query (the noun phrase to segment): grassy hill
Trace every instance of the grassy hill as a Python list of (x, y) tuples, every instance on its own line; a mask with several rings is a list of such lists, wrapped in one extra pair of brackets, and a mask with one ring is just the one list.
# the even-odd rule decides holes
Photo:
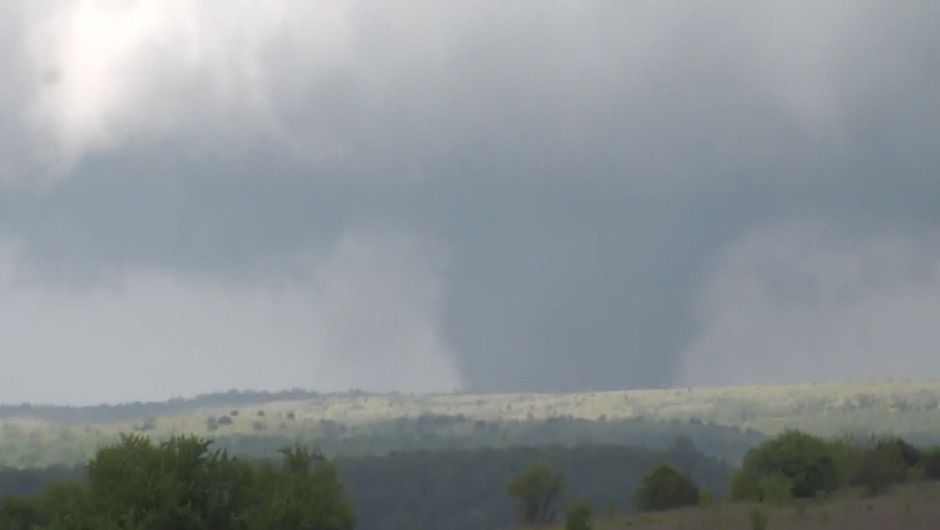
[(790, 427), (825, 436), (868, 432), (899, 434), (917, 443), (940, 443), (940, 380), (913, 381), (841, 382), (793, 385), (636, 390), (582, 393), (467, 394), (412, 395), (355, 393), (322, 395), (297, 390), (275, 394), (233, 391), (159, 403), (138, 403), (92, 407), (17, 405), (0, 407), (0, 464), (29, 466), (84, 460), (102, 443), (112, 441), (120, 432), (143, 432), (158, 438), (183, 432), (216, 438), (247, 451), (271, 449), (271, 444), (297, 440), (367, 453), (385, 444), (385, 450), (526, 443), (550, 433), (558, 443), (615, 442), (628, 428), (655, 424), (732, 427), (743, 434), (734, 444), (759, 441), (757, 434), (772, 435)]

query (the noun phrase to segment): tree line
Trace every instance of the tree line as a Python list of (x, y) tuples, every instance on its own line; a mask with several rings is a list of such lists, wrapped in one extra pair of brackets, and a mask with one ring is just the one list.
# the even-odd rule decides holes
[[(703, 453), (738, 462), (748, 449), (767, 438), (758, 432), (694, 421), (686, 422), (677, 421), (661, 422), (638, 419), (597, 421), (568, 417), (555, 417), (542, 420), (524, 421), (501, 420), (487, 421), (459, 415), (431, 415), (375, 421), (368, 424), (348, 424), (332, 420), (304, 420), (287, 411), (282, 419), (261, 409), (233, 409), (226, 415), (206, 417), (207, 434), (213, 438), (213, 447), (228, 449), (229, 453), (245, 457), (265, 457), (296, 441), (320, 448), (324, 453), (334, 456), (358, 456), (387, 454), (394, 451), (473, 449), (488, 447), (550, 446), (554, 445), (575, 446), (587, 444), (608, 445), (663, 446), (680, 436), (689, 437)], [(98, 446), (119, 441), (117, 434), (102, 434), (94, 429), (63, 425), (47, 426), (37, 429), (19, 428), (14, 424), (6, 424), (0, 431), (0, 466), (38, 468), (59, 464), (81, 463), (91, 457)], [(158, 438), (161, 419), (156, 418), (156, 431), (145, 420), (140, 423), (139, 433)]]
[[(355, 508), (356, 529), (411, 530), (423, 528), (446, 528), (454, 530), (472, 530), (502, 528), (512, 525), (515, 505), (503, 486), (509, 478), (539, 463), (550, 465), (566, 475), (567, 493), (610, 511), (622, 512), (630, 509), (632, 501), (629, 494), (636, 488), (644, 472), (660, 462), (667, 462), (690, 472), (696, 481), (722, 492), (730, 482), (732, 467), (723, 461), (703, 454), (686, 438), (673, 444), (661, 443), (658, 448), (617, 445), (566, 447), (559, 446), (405, 451), (361, 457), (333, 457), (328, 463), (335, 471), (350, 505)], [(3, 525), (13, 516), (31, 514), (39, 528), (57, 528), (45, 525), (57, 511), (57, 484), (87, 485), (104, 477), (91, 474), (91, 465), (30, 470), (0, 470), (0, 493), (10, 493), (6, 501), (0, 500), (0, 529), (31, 527)], [(231, 467), (250, 478), (255, 476), (254, 466), (279, 469), (277, 460), (241, 458), (213, 464), (208, 468)], [(156, 444), (149, 450), (162, 455), (166, 462), (175, 462), (175, 447)], [(160, 468), (157, 457), (132, 456), (124, 449), (126, 460), (154, 458), (151, 468), (170, 470), (175, 469), (165, 463)], [(111, 475), (111, 482), (144, 480), (145, 472), (132, 475)], [(187, 478), (167, 472), (159, 482), (168, 484)], [(257, 512), (267, 497), (262, 495), (247, 505)], [(124, 491), (148, 491), (132, 485), (115, 486)], [(218, 450), (207, 449), (202, 458), (209, 462)], [(314, 459), (310, 465), (324, 467), (327, 462)], [(226, 475), (214, 472), (205, 476), (205, 480)], [(97, 462), (113, 448), (101, 453), (91, 462)], [(22, 511), (21, 506), (33, 507), (33, 511)], [(252, 489), (250, 479), (244, 488)]]
[[(8, 404), (0, 404), (0, 418), (28, 418), (60, 424), (104, 423), (142, 419), (152, 417), (179, 414), (206, 408), (226, 408), (262, 404), (279, 401), (309, 400), (321, 397), (319, 393), (298, 388), (274, 392), (231, 389), (225, 392), (201, 394), (189, 399), (174, 398), (161, 402), (142, 402), (138, 401), (118, 404), (103, 404), (91, 406), (75, 406), (23, 403), (14, 405)], [(352, 392), (345, 394), (326, 394), (330, 396), (358, 396), (359, 393)]]

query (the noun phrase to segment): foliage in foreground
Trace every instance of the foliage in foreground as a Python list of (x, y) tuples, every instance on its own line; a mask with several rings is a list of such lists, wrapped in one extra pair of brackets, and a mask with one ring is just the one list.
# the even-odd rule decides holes
[(572, 502), (566, 507), (565, 530), (593, 530), (593, 509), (590, 504), (583, 502)]
[[(174, 438), (160, 444), (134, 435), (101, 450), (83, 470), (78, 481), (46, 483), (40, 495), (0, 498), (0, 529), (203, 529), (352, 529), (410, 530), (416, 528), (444, 528), (460, 530), (501, 527), (513, 519), (513, 507), (523, 523), (546, 524), (565, 505), (564, 526), (582, 530), (593, 527), (593, 510), (661, 510), (721, 498), (731, 483), (731, 500), (776, 501), (827, 495), (830, 490), (851, 487), (871, 496), (899, 483), (923, 479), (940, 479), (940, 449), (920, 449), (899, 438), (826, 440), (797, 432), (786, 432), (753, 449), (733, 478), (727, 465), (701, 454), (689, 440), (679, 440), (668, 449), (615, 446), (553, 447), (412, 452), (329, 461), (298, 446), (284, 451), (281, 460), (252, 462), (232, 458), (197, 438)], [(13, 480), (34, 487), (39, 483), (27, 473), (0, 469), (0, 490)], [(51, 469), (49, 478), (68, 476), (69, 470)], [(355, 518), (346, 496), (357, 508)]]
[(551, 524), (556, 517), (558, 506), (564, 491), (564, 475), (545, 465), (534, 465), (523, 473), (510, 479), (507, 485), (507, 493), (518, 502), (518, 515), (520, 522), (526, 525), (542, 525)]
[(746, 456), (732, 483), (731, 494), (734, 499), (766, 500), (781, 490), (796, 498), (812, 498), (819, 492), (833, 491), (839, 484), (838, 467), (831, 447), (822, 439), (797, 431), (787, 431), (751, 450)]
[[(336, 457), (334, 462), (349, 498), (355, 508), (358, 530), (412, 530), (424, 528), (445, 528), (449, 530), (478, 530), (482, 528), (505, 528), (516, 516), (516, 506), (506, 490), (507, 480), (535, 465), (547, 465), (565, 475), (564, 504), (576, 499), (606, 513), (623, 512), (632, 510), (633, 492), (639, 487), (644, 474), (662, 461), (689, 471), (698, 484), (720, 497), (725, 491), (733, 470), (728, 464), (702, 454), (693, 444), (677, 443), (672, 447), (658, 448), (625, 446), (527, 447), (399, 452), (383, 456), (353, 457)], [(63, 480), (88, 481), (85, 468), (51, 468), (47, 470), (4, 470), (0, 467), (0, 493), (7, 492), (30, 496), (41, 492), (45, 485)]]
[(919, 479), (940, 480), (940, 449), (921, 450), (901, 438), (896, 437), (862, 440), (841, 439), (827, 440), (797, 431), (787, 431), (751, 450), (734, 476), (731, 486), (731, 498), (735, 500), (779, 501), (825, 496), (837, 489), (854, 487), (871, 496), (883, 493), (892, 485)]
[(195, 437), (175, 437), (158, 444), (139, 436), (124, 436), (119, 444), (102, 449), (87, 465), (87, 482), (61, 482), (48, 486), (41, 495), (30, 497), (7, 497), (0, 501), (0, 529), (59, 530), (159, 529), (194, 530), (210, 529), (225, 530), (268, 529), (351, 530), (355, 524), (355, 517), (333, 463), (298, 446), (283, 451), (283, 460), (279, 468), (272, 465), (257, 466), (231, 458), (223, 451), (209, 451), (209, 442)]

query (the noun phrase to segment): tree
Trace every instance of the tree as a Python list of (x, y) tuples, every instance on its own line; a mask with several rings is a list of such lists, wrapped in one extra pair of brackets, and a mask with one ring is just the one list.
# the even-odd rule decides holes
[(863, 487), (867, 495), (876, 495), (885, 492), (891, 484), (905, 481), (916, 467), (921, 464), (921, 452), (911, 444), (897, 437), (890, 437), (881, 440), (862, 454), (854, 482)]
[(35, 497), (22, 497), (10, 495), (5, 495), (0, 498), (0, 529), (28, 529), (46, 526), (49, 522), (49, 517), (43, 505), (43, 499)]
[(507, 485), (507, 490), (510, 496), (518, 502), (518, 512), (521, 522), (528, 525), (543, 525), (553, 523), (557, 512), (557, 507), (564, 489), (564, 475), (544, 465), (535, 465), (519, 475), (510, 479)]
[(875, 446), (875, 450), (883, 453), (888, 458), (897, 462), (899, 466), (906, 468), (912, 468), (916, 466), (920, 463), (922, 454), (920, 450), (905, 440), (899, 437), (894, 436), (881, 439)]
[(643, 477), (642, 483), (635, 495), (635, 502), (638, 509), (646, 511), (656, 511), (696, 505), (700, 497), (700, 491), (691, 478), (666, 464), (660, 464)]
[(282, 450), (283, 457), (280, 469), (276, 469), (268, 465), (260, 469), (258, 484), (262, 502), (251, 520), (250, 528), (277, 530), (282, 529), (303, 530), (353, 530), (356, 520), (354, 512), (346, 497), (344, 488), (334, 463), (328, 460), (318, 451), (310, 451), (299, 445)]
[(251, 507), (252, 471), (248, 465), (229, 457), (224, 451), (209, 452), (210, 441), (192, 437), (174, 437), (155, 445), (149, 438), (138, 436), (124, 436), (119, 444), (101, 449), (88, 465), (88, 488), (95, 517), (132, 528), (172, 528), (182, 530), (199, 530), (204, 528), (235, 529), (247, 528), (244, 517)]
[(925, 451), (921, 457), (921, 465), (924, 471), (925, 477), (929, 480), (940, 480), (940, 447), (935, 447)]
[(3, 499), (0, 503), (0, 528), (59, 530), (154, 530), (171, 528), (175, 530), (352, 530), (356, 519), (334, 465), (320, 454), (298, 446), (284, 451), (281, 466), (266, 465), (256, 466), (231, 458), (223, 451), (209, 451), (210, 441), (192, 437), (174, 437), (157, 445), (145, 436), (123, 436), (120, 443), (100, 450), (87, 466), (87, 482), (56, 483), (34, 499)]
[(793, 498), (812, 498), (819, 492), (833, 491), (839, 484), (839, 471), (831, 446), (821, 439), (798, 431), (788, 430), (749, 451), (732, 481), (731, 496), (736, 499), (764, 500), (769, 497), (764, 487), (768, 484), (773, 484), (775, 491), (779, 489), (781, 480), (788, 482), (786, 486)]

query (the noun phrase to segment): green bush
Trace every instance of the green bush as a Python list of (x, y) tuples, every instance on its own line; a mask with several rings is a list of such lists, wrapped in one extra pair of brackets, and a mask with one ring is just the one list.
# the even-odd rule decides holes
[(700, 490), (699, 496), (698, 505), (703, 508), (714, 507), (715, 503), (711, 493), (706, 490)]
[(921, 451), (908, 442), (898, 437), (889, 437), (876, 442), (875, 450), (881, 452), (900, 465), (909, 468), (917, 466), (920, 462), (921, 458)]
[(247, 530), (253, 528), (276, 528), (353, 530), (356, 519), (334, 465), (317, 452), (310, 452), (301, 447), (284, 450), (281, 466), (268, 463), (259, 467), (231, 458), (223, 451), (209, 451), (209, 441), (193, 437), (176, 437), (158, 443), (137, 435), (122, 437), (120, 443), (100, 449), (87, 466), (87, 482), (57, 483), (46, 489), (42, 495), (26, 499), (4, 499), (0, 506), (0, 528), (38, 528), (84, 530), (134, 529), (217, 530)]
[(879, 440), (874, 446), (864, 451), (854, 482), (855, 484), (863, 487), (867, 495), (875, 495), (883, 493), (893, 484), (904, 482), (916, 476), (921, 462), (921, 454), (919, 450), (907, 442), (896, 437)]
[(832, 491), (839, 486), (839, 470), (831, 445), (819, 438), (797, 431), (785, 432), (749, 451), (745, 457), (741, 467), (732, 480), (731, 495), (734, 499), (764, 500), (770, 492), (765, 490), (771, 485), (774, 489), (774, 494), (780, 494), (779, 489), (786, 480), (790, 495), (794, 498), (813, 498), (820, 492)]
[(858, 441), (850, 438), (843, 438), (828, 443), (832, 456), (836, 463), (837, 470), (837, 487), (846, 487), (855, 483), (858, 474), (861, 467), (865, 449)]
[(570, 504), (566, 507), (565, 530), (593, 530), (593, 510), (590, 504), (582, 502), (575, 502)]
[(636, 506), (639, 510), (650, 511), (656, 511), (696, 505), (700, 498), (700, 491), (697, 485), (687, 476), (677, 471), (667, 464), (660, 464), (644, 476), (642, 483), (635, 496)]
[(762, 500), (769, 501), (775, 503), (786, 503), (794, 499), (793, 490), (793, 479), (780, 473), (776, 473), (760, 478), (759, 485)]
[(523, 524), (530, 525), (542, 525), (551, 524), (555, 518), (557, 504), (561, 498), (565, 487), (564, 474), (544, 465), (534, 465), (521, 474), (513, 477), (507, 482), (507, 492), (517, 503), (518, 517)]
[(940, 447), (935, 447), (925, 451), (921, 455), (921, 460), (920, 465), (924, 474), (924, 478), (931, 480), (940, 480)]
[(768, 517), (765, 512), (758, 508), (754, 508), (749, 513), (750, 530), (765, 530), (768, 526)]

